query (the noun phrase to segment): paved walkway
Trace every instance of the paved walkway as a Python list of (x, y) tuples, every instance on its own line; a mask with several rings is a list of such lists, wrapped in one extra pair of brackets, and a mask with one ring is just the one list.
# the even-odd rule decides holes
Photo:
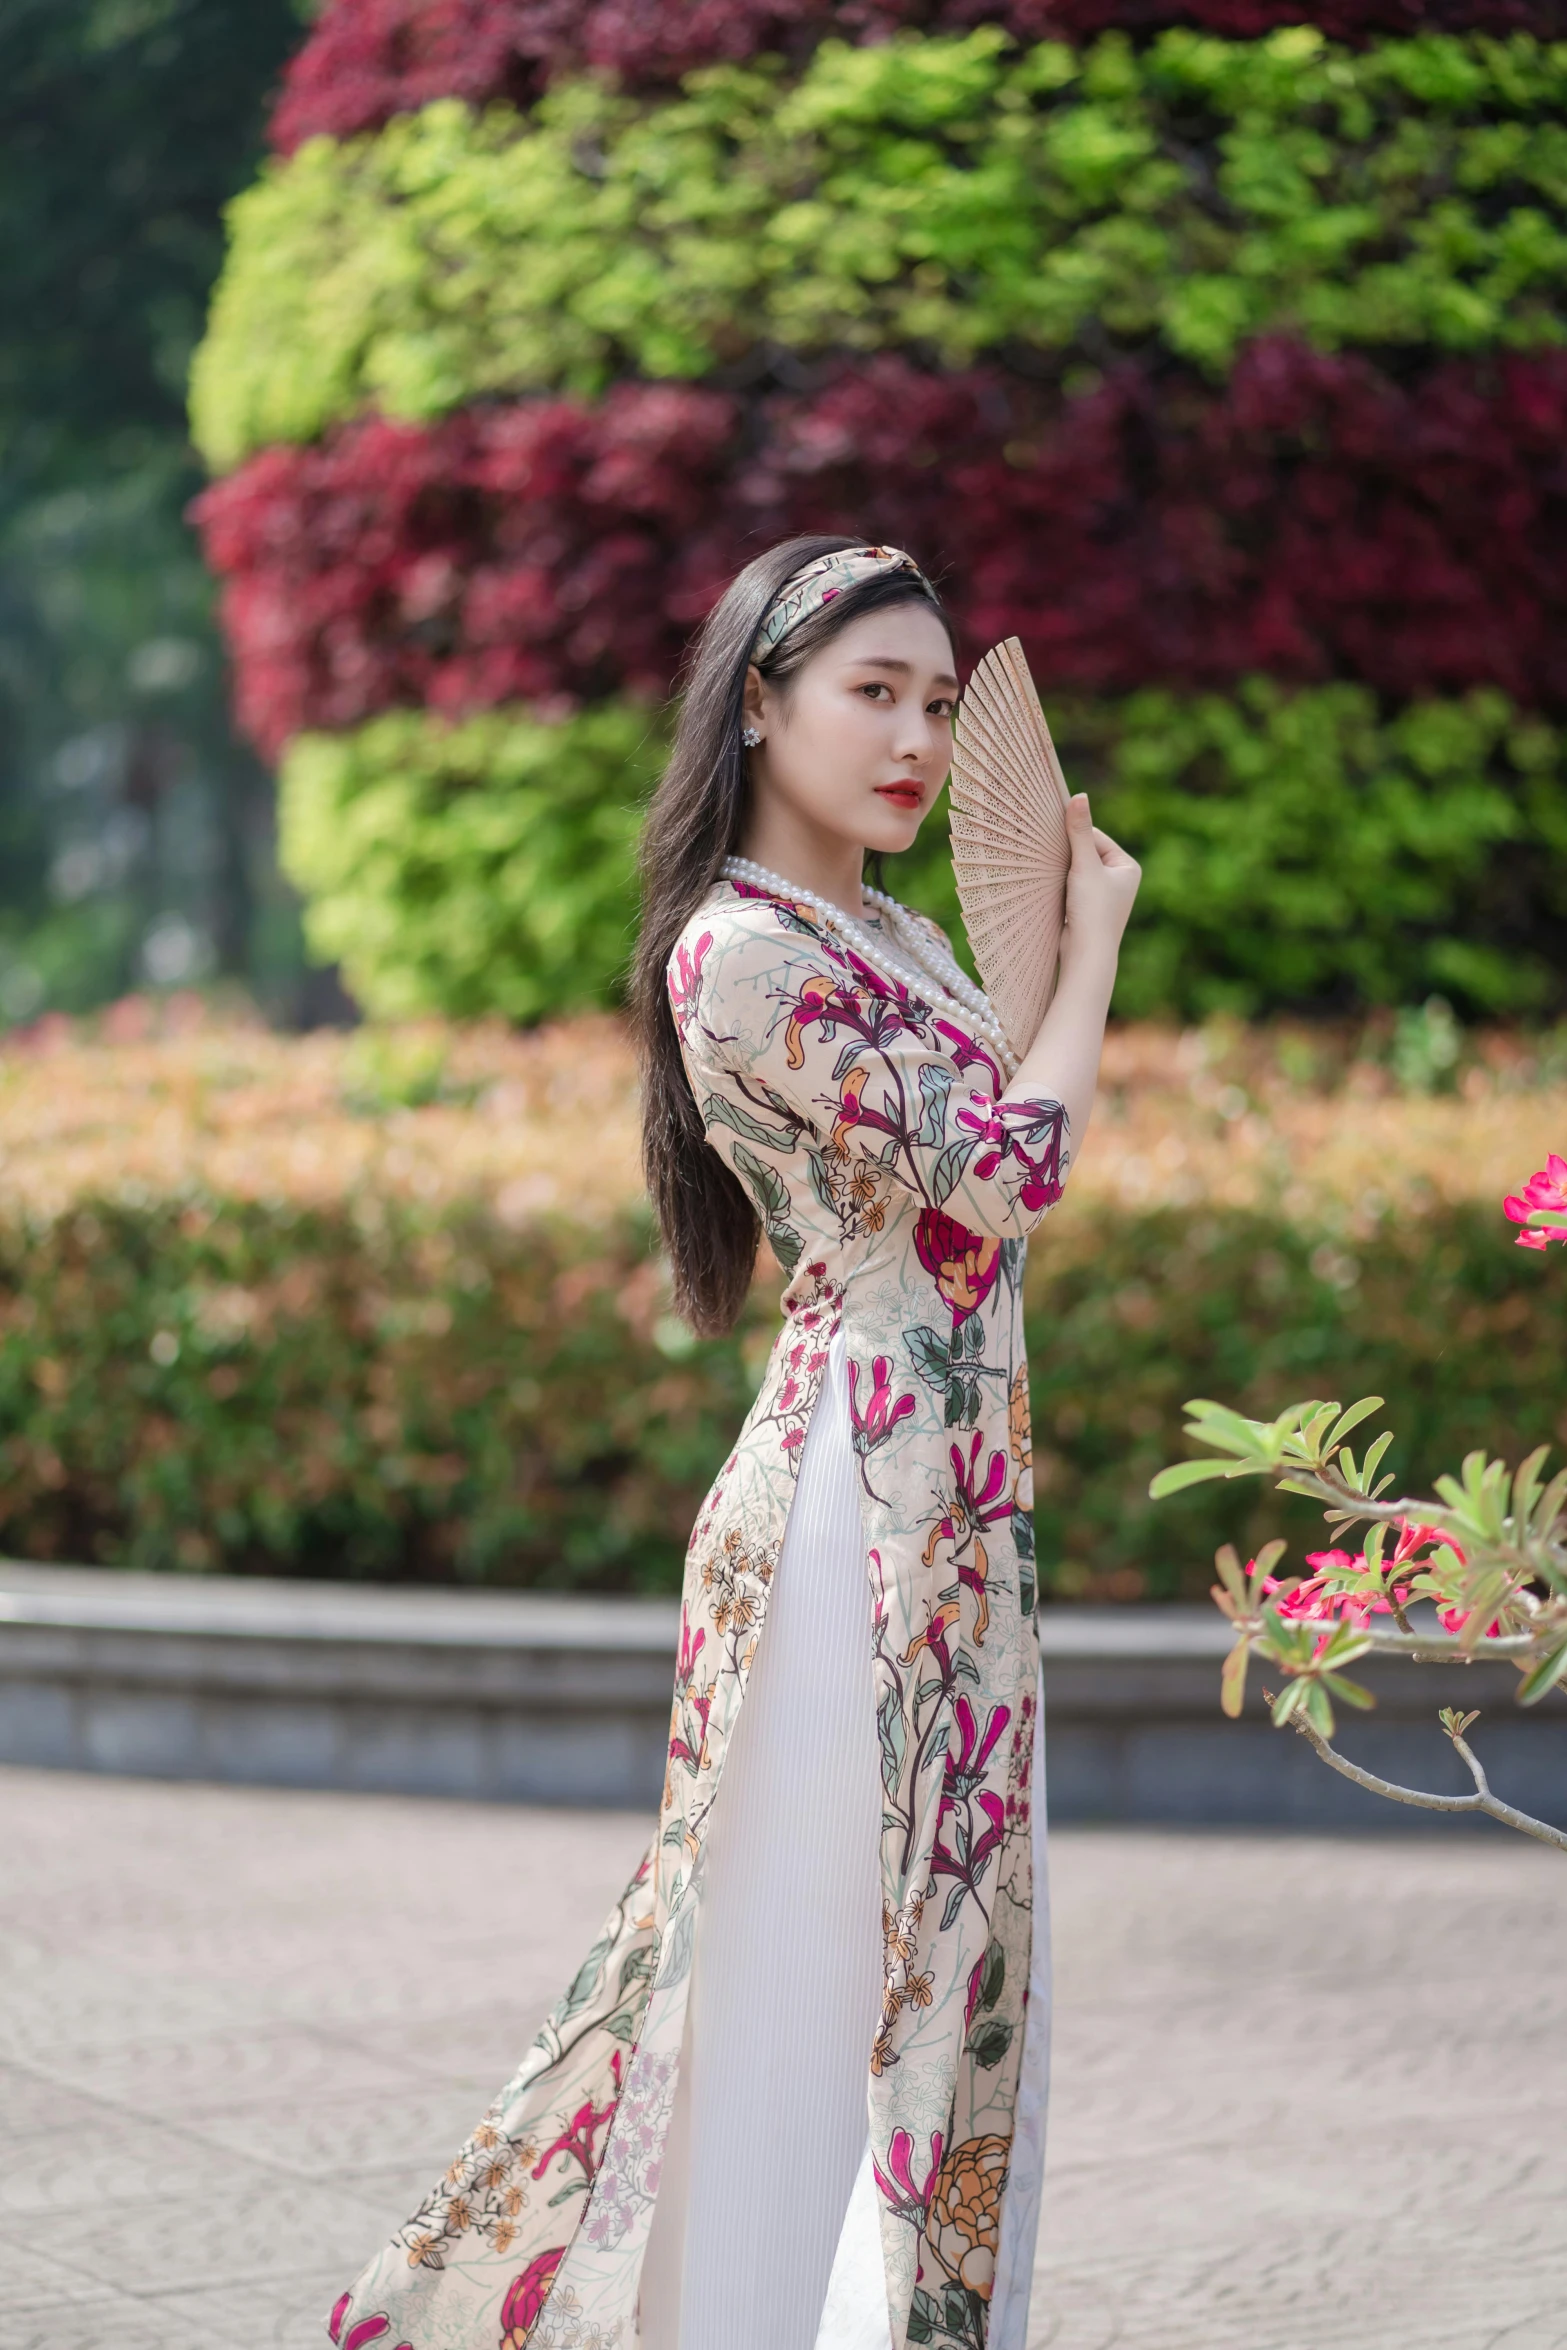
[[(510, 2069), (643, 1841), (640, 1819), (390, 1799), (178, 1786), (0, 1770), (0, 2341), (10, 2350), (322, 2350), (321, 2316), (362, 2260), (402, 2218)], [(1500, 1832), (1411, 1842), (1072, 1831), (1056, 1845), (1057, 2087), (1031, 2350), (1567, 2350), (1567, 1865)]]

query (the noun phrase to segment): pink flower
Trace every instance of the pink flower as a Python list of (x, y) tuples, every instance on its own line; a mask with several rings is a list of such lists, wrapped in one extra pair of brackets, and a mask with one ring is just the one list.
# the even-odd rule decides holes
[(941, 2133), (933, 2133), (930, 2142), (931, 2158), (929, 2172), (923, 2184), (917, 2182), (912, 2172), (913, 2140), (905, 2129), (894, 2131), (888, 2150), (890, 2177), (873, 2158), (873, 2169), (879, 2188), (885, 2199), (901, 2212), (916, 2218), (923, 2218), (941, 2161), (944, 2140)]
[(1567, 1215), (1567, 1159), (1551, 1152), (1545, 1168), (1531, 1175), (1521, 1195), (1508, 1195), (1503, 1202), (1503, 1210), (1508, 1219), (1527, 1228), (1517, 1235), (1516, 1245), (1542, 1251), (1553, 1242), (1567, 1243), (1567, 1224), (1555, 1223), (1531, 1228), (1530, 1219), (1536, 1213)]
[(672, 968), (668, 974), (668, 986), (672, 1009), (677, 1026), (683, 1034), (700, 990), (703, 961), (713, 942), (711, 932), (704, 932), (697, 942), (693, 954), (682, 943), (677, 947)]
[[(1454, 1606), (1438, 1610), (1439, 1620), (1445, 1630), (1456, 1635), (1462, 1633), (1469, 1619), (1470, 1611)], [(1485, 1637), (1497, 1637), (1500, 1632), (1500, 1619), (1495, 1619), (1487, 1628)]]
[[(342, 2350), (369, 2350), (391, 2331), (391, 2320), (383, 2313), (376, 2313), (355, 2323), (344, 2337), (342, 2329), (352, 2302), (352, 2291), (347, 2291), (341, 2296), (333, 2309), (328, 2328), (330, 2340)], [(407, 2342), (397, 2345), (397, 2350), (413, 2350)]]
[(949, 1307), (955, 1329), (986, 1301), (999, 1275), (1001, 1246), (999, 1239), (978, 1235), (939, 1209), (925, 1208), (917, 1220), (914, 1236), (916, 1252), (923, 1267), (934, 1277), (939, 1292)]
[(538, 2255), (509, 2287), (501, 2314), (503, 2333), (501, 2350), (521, 2350), (542, 2310), (567, 2247), (561, 2244)]
[(949, 1745), (944, 1772), (949, 1786), (963, 1778), (975, 1783), (982, 1775), (997, 1741), (1011, 1719), (1011, 1708), (1001, 1703), (992, 1708), (983, 1734), (979, 1734), (972, 1706), (967, 1696), (959, 1696), (953, 1710), (960, 1736), (960, 1747), (955, 1757)]
[(878, 1356), (872, 1362), (872, 1392), (862, 1414), (857, 1401), (857, 1384), (859, 1367), (851, 1357), (848, 1364), (851, 1418), (856, 1435), (856, 1449), (864, 1453), (884, 1442), (902, 1420), (914, 1412), (917, 1399), (911, 1391), (893, 1400), (891, 1378), (892, 1365), (890, 1357)]

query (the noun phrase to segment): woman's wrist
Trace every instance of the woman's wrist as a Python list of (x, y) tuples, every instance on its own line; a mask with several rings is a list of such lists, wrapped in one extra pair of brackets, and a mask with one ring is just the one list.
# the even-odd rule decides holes
[(1059, 985), (1070, 985), (1073, 991), (1102, 991), (1107, 1001), (1114, 984), (1119, 958), (1119, 938), (1092, 934), (1074, 939), (1069, 933), (1063, 944)]

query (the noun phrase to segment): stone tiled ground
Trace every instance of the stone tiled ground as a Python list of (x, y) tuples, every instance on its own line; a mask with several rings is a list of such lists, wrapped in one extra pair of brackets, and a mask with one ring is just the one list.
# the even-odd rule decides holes
[[(640, 1846), (645, 1824), (631, 1817), (101, 1780), (0, 1771), (0, 2343), (10, 2350), (319, 2350), (322, 2311), (454, 2147), (511, 2065)], [(1364, 1841), (1075, 1831), (1056, 1840), (1055, 1895), (1059, 1988), (1051, 2158), (1032, 2350), (1567, 2350), (1567, 1866), (1506, 1836)]]

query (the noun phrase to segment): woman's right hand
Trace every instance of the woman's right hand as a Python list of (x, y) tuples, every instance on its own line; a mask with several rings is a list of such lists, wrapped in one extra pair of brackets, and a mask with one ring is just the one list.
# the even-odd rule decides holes
[(1141, 879), (1141, 866), (1108, 835), (1093, 825), (1087, 794), (1079, 792), (1068, 803), (1066, 818), (1071, 860), (1066, 889), (1066, 921), (1061, 950), (1063, 972), (1086, 961), (1106, 960), (1113, 967)]

